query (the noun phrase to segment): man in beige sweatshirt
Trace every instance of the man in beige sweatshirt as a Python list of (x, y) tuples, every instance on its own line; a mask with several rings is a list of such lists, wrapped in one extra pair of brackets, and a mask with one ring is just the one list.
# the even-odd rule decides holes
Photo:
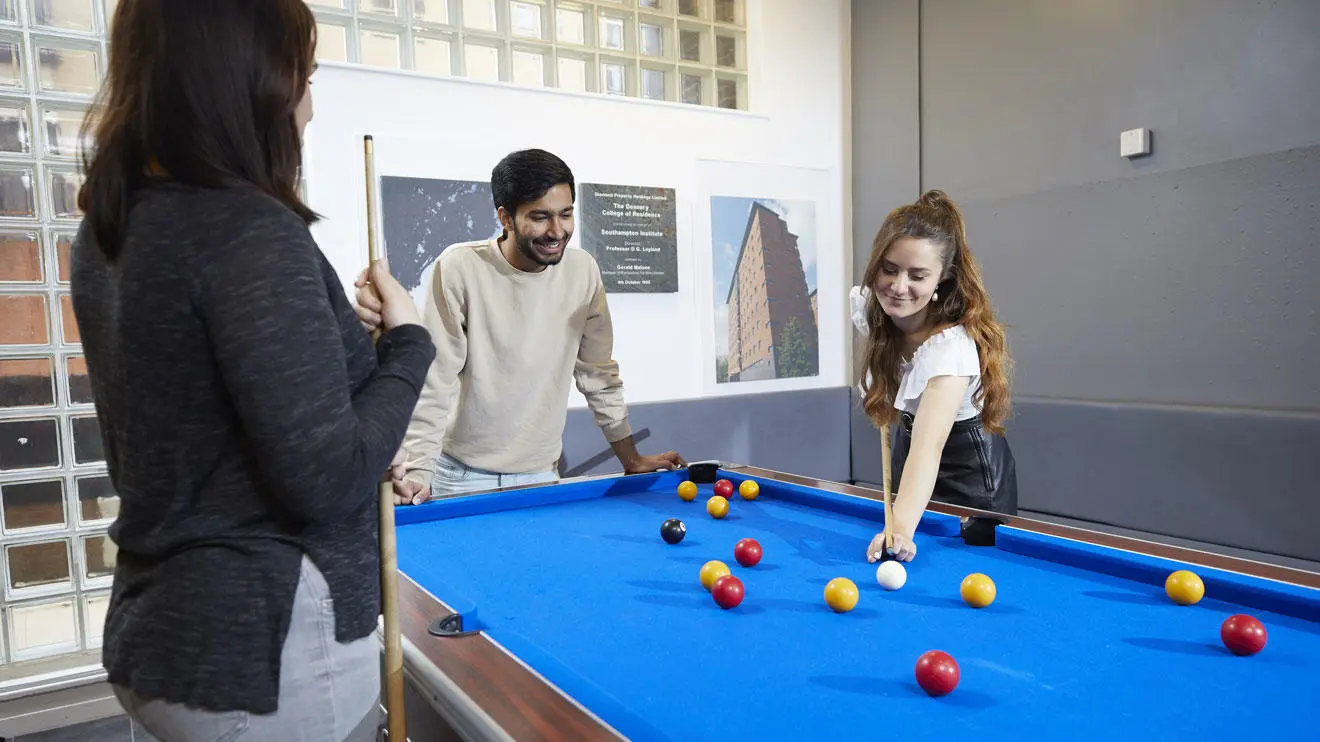
[[(524, 150), (507, 155), (492, 171), (492, 192), (504, 233), (495, 239), (452, 245), (439, 256), (423, 307), (423, 320), (438, 348), (403, 444), (406, 474), (395, 482), (396, 504), (421, 503), (433, 496), (556, 480), (571, 381), (577, 385), (626, 474), (684, 467), (687, 463), (674, 450), (656, 456), (641, 456), (633, 443), (618, 365), (612, 357), (613, 331), (603, 282), (597, 263), (587, 251), (567, 248), (574, 226), (575, 181), (572, 172), (560, 158), (542, 150)], [(358, 287), (359, 314), (370, 327), (373, 318), (371, 287)]]

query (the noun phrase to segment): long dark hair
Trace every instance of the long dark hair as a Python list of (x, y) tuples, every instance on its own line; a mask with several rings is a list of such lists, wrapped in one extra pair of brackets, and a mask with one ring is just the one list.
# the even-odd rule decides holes
[(111, 25), (108, 72), (95, 106), (83, 123), (83, 137), (93, 141), (94, 151), (81, 153), (87, 178), (77, 200), (100, 249), (113, 258), (120, 249), (132, 195), (154, 173), (183, 184), (208, 188), (255, 187), (286, 205), (310, 224), (318, 217), (298, 198), (297, 182), (302, 146), (294, 114), (315, 65), (315, 18), (303, 0), (120, 0)]
[(902, 333), (881, 308), (875, 288), (887, 250), (901, 237), (929, 240), (939, 248), (942, 269), (937, 290), (939, 299), (930, 303), (931, 319), (937, 329), (961, 323), (978, 349), (982, 385), (974, 398), (982, 407), (982, 425), (991, 432), (1002, 433), (1009, 413), (1011, 362), (1003, 325), (996, 320), (977, 263), (968, 244), (963, 216), (957, 205), (942, 191), (930, 190), (915, 203), (901, 206), (889, 214), (875, 238), (863, 285), (873, 289), (866, 310), (871, 330), (863, 352), (870, 381), (864, 380), (863, 409), (877, 425), (888, 425), (897, 418), (895, 406), (902, 352)]

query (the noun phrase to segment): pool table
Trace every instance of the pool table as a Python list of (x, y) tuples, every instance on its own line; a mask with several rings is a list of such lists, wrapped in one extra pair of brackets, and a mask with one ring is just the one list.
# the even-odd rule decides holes
[[(677, 496), (687, 471), (596, 477), (454, 497), (396, 510), (400, 614), (411, 739), (441, 739), (427, 724), (463, 740), (599, 740), (940, 739), (1320, 739), (1320, 725), (1306, 707), (1320, 697), (1320, 575), (1312, 573), (1017, 517), (998, 527), (993, 545), (969, 545), (959, 536), (959, 517), (977, 512), (936, 503), (929, 507), (916, 536), (919, 551), (900, 590), (883, 590), (864, 551), (884, 520), (879, 491), (727, 463), (717, 473), (735, 485), (753, 478), (761, 493), (751, 502), (734, 493), (727, 516), (717, 520), (705, 510), (713, 485), (703, 482), (692, 502)], [(950, 694), (932, 698), (914, 680), (915, 663), (926, 650), (943, 650), (958, 662), (961, 680)], [(1221, 622), (1240, 612), (1259, 618), (1268, 631), (1268, 644), (1256, 655), (1236, 656), (1220, 642)], [(723, 610), (697, 577), (708, 560), (722, 560), (746, 587), (738, 606)], [(1188, 568), (1204, 580), (1205, 596), (1193, 605), (1177, 605), (1164, 592), (1167, 575)], [(825, 585), (836, 576), (852, 579), (861, 593), (854, 609), (837, 613), (824, 602)], [(960, 582), (974, 572), (994, 581), (997, 595), (989, 606), (974, 609), (960, 598)], [(763, 546), (761, 563), (745, 568), (734, 560), (734, 544), (750, 536)], [(686, 523), (686, 537), (674, 545), (661, 538), (661, 524), (671, 517)]]

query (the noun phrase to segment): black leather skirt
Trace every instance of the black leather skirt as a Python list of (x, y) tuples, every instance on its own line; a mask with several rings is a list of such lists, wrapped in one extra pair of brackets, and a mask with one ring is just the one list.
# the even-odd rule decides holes
[[(1009, 515), (1016, 515), (1018, 506), (1018, 489), (1014, 456), (1005, 437), (985, 431), (979, 416), (968, 420), (955, 422), (944, 447), (932, 496), (933, 501)], [(892, 447), (892, 489), (897, 493), (910, 447), (914, 416), (901, 412)], [(993, 528), (1000, 522), (992, 518), (971, 518), (963, 521), (963, 537), (970, 543), (993, 544)]]

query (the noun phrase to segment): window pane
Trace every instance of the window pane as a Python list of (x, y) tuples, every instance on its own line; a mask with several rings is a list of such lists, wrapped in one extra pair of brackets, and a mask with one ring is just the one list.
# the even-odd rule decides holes
[(639, 0), (639, 6), (641, 7), (658, 9), (662, 7), (661, 0)]
[(558, 61), (558, 85), (559, 89), (587, 92), (587, 62), (583, 59), (560, 57)]
[(680, 30), (679, 34), (680, 52), (681, 59), (688, 61), (701, 61), (701, 35), (699, 31), (689, 30)]
[(413, 0), (413, 16), (414, 20), (432, 23), (440, 23), (445, 24), (449, 23), (448, 10), (448, 0)]
[(519, 2), (515, 1), (510, 3), (511, 25), (513, 35), (536, 38), (542, 38), (542, 7), (531, 3)]
[(84, 551), (85, 579), (92, 580), (113, 576), (117, 546), (114, 542), (105, 535), (98, 535), (83, 539)]
[(346, 9), (346, 0), (308, 0), (309, 5), (319, 6), (337, 9)]
[(0, 408), (10, 408), (44, 406), (51, 406), (55, 405), (53, 358), (20, 358), (18, 359), (0, 359)]
[(10, 588), (16, 590), (53, 585), (66, 584), (71, 582), (68, 542), (61, 540), (47, 542), (10, 546), (7, 550)]
[(29, 155), (32, 151), (29, 107), (26, 101), (0, 100), (0, 152), (10, 154)]
[(0, 282), (43, 283), (42, 255), (38, 233), (22, 231), (24, 232), (0, 232)]
[(90, 95), (95, 93), (99, 85), (99, 53), (91, 48), (75, 47), (45, 39), (39, 40), (34, 39), (35, 52), (39, 60), (38, 69), (39, 88), (43, 91), (49, 91)]
[(33, 179), (33, 170), (29, 168), (7, 168), (0, 168), (0, 216), (18, 218), (33, 218), (37, 217)]
[(729, 67), (733, 67), (737, 66), (737, 41), (735, 38), (721, 35), (716, 37), (716, 60), (718, 65)]
[(398, 8), (396, 0), (360, 0), (360, 7), (363, 11), (368, 12), (390, 15), (398, 15)]
[(71, 404), (93, 404), (90, 380), (87, 374), (87, 367), (85, 358), (81, 356), (69, 356), (66, 361), (66, 370)]
[(76, 480), (77, 493), (79, 504), (80, 519), (83, 523), (114, 519), (119, 514), (119, 498), (108, 475), (81, 477)]
[(716, 21), (723, 23), (739, 23), (738, 12), (738, 4), (737, 0), (715, 0), (715, 15)]
[(682, 101), (685, 103), (700, 105), (702, 97), (702, 78), (697, 75), (685, 75), (682, 75)]
[(95, 648), (101, 646), (105, 622), (109, 604), (109, 595), (88, 596), (84, 598), (84, 627), (87, 637), (87, 648)]
[(42, 106), (42, 127), (44, 138), (44, 151), (47, 156), (68, 158), (80, 156), (80, 146), (84, 146), (81, 139), (81, 130), (87, 109), (75, 108), (58, 108)]
[(60, 296), (61, 312), (61, 326), (63, 342), (72, 345), (80, 343), (81, 339), (79, 330), (70, 295), (65, 294)]
[(467, 77), (479, 80), (500, 81), (499, 66), (500, 52), (498, 48), (475, 44), (467, 44), (464, 48), (464, 52)]
[[(17, 0), (0, 0), (0, 21), (9, 22), (17, 22)], [(2, 659), (2, 653), (0, 653), (0, 659)]]
[(494, 0), (463, 0), (462, 6), (463, 10), (463, 25), (469, 28), (491, 31), (497, 30), (496, 21), (496, 10)]
[(520, 84), (534, 86), (544, 86), (544, 58), (542, 54), (526, 51), (516, 50), (512, 53), (513, 71), (513, 82)]
[(347, 44), (347, 27), (323, 22), (317, 22), (317, 37), (316, 56), (318, 60), (344, 62), (348, 61)]
[(93, 0), (35, 0), (29, 4), (33, 11), (33, 20), (36, 25), (90, 33), (96, 30)]
[(582, 11), (565, 9), (556, 9), (556, 25), (557, 39), (562, 43), (569, 43), (581, 45), (586, 44), (585, 32), (586, 24), (585, 15)]
[(368, 65), (389, 68), (399, 68), (401, 64), (401, 42), (398, 34), (383, 31), (363, 30), (360, 37), (361, 49), (361, 63)]
[(678, 0), (679, 13), (683, 15), (696, 16), (700, 16), (700, 0)]
[(46, 296), (37, 294), (0, 294), (0, 317), (4, 317), (4, 321), (0, 323), (0, 345), (44, 345), (49, 343), (46, 318)]
[(24, 77), (24, 57), (22, 37), (3, 33), (0, 37), (0, 88), (25, 89), (26, 85)]
[(74, 459), (77, 464), (84, 464), (101, 462), (105, 460), (104, 450), (97, 417), (93, 416), (75, 417), (71, 419), (74, 443)]
[(738, 87), (737, 82), (732, 80), (720, 79), (717, 83), (718, 103), (719, 107), (731, 109), (736, 109), (738, 106)]
[(58, 423), (53, 419), (0, 421), (0, 470), (14, 470), (53, 467), (59, 466), (60, 462)]
[(6, 531), (66, 525), (62, 480), (48, 480), (39, 482), (28, 482), (7, 484), (0, 488), (0, 500), (3, 506), (3, 524)]
[(599, 44), (603, 49), (624, 50), (624, 24), (623, 19), (605, 16), (599, 19)]
[(415, 48), (414, 53), (415, 67), (417, 71), (433, 75), (452, 75), (452, 67), (451, 44), (448, 40), (415, 36)]
[(9, 611), (10, 639), (13, 659), (26, 659), (60, 653), (76, 649), (78, 645), (76, 629), (75, 606), (72, 598), (54, 603), (34, 604), (13, 606)]
[(664, 52), (663, 43), (663, 27), (654, 24), (642, 23), (640, 26), (640, 44), (642, 53), (651, 56), (663, 56)]
[(626, 94), (626, 86), (625, 79), (626, 71), (624, 65), (606, 63), (602, 65), (602, 91), (608, 94), (621, 95)]
[(70, 283), (70, 253), (74, 236), (70, 233), (55, 232), (53, 235), (56, 245), (58, 261), (58, 270), (57, 281), (63, 283)]
[(51, 195), (52, 218), (61, 219), (78, 219), (81, 215), (77, 202), (78, 193), (82, 186), (84, 178), (80, 173), (73, 171), (48, 170), (47, 174), (50, 185)]
[(641, 73), (642, 89), (643, 97), (656, 100), (665, 100), (665, 75), (664, 71), (643, 68)]

